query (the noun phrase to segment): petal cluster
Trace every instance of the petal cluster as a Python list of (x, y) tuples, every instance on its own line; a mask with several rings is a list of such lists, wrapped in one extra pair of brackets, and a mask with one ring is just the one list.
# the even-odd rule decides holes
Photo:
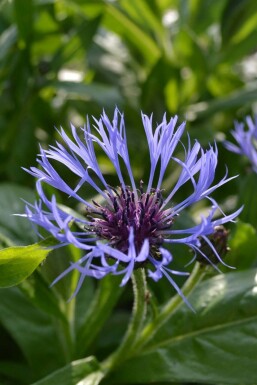
[(257, 115), (254, 120), (249, 116), (246, 119), (247, 128), (244, 123), (235, 122), (235, 128), (231, 132), (231, 133), (235, 140), (236, 144), (226, 141), (224, 143), (225, 147), (229, 150), (240, 155), (246, 156), (249, 160), (254, 171), (257, 172)]
[[(156, 281), (165, 276), (183, 297), (172, 276), (178, 274), (188, 274), (172, 270), (170, 266), (174, 257), (171, 253), (173, 244), (187, 245), (194, 253), (194, 260), (199, 252), (208, 262), (213, 263), (201, 250), (201, 239), (209, 244), (218, 261), (222, 261), (214, 245), (209, 241), (209, 237), (214, 231), (215, 227), (234, 220), (240, 210), (226, 216), (220, 209), (218, 204), (211, 196), (212, 192), (230, 180), (226, 173), (222, 179), (214, 183), (218, 157), (218, 153), (216, 145), (203, 149), (196, 140), (192, 145), (188, 135), (186, 147), (181, 141), (185, 130), (185, 123), (177, 125), (178, 117), (168, 120), (164, 114), (163, 121), (154, 128), (152, 118), (142, 114), (142, 121), (149, 150), (149, 177), (144, 186), (142, 182), (134, 179), (130, 161), (124, 118), (117, 108), (111, 121), (104, 111), (99, 120), (94, 118), (93, 130), (88, 120), (83, 128), (77, 129), (71, 124), (71, 132), (59, 131), (60, 140), (48, 149), (41, 148), (37, 161), (40, 167), (31, 167), (28, 171), (37, 181), (36, 185), (39, 199), (35, 204), (27, 204), (25, 216), (31, 221), (40, 235), (40, 228), (44, 229), (59, 241), (59, 247), (72, 244), (83, 251), (82, 258), (68, 267), (55, 281), (56, 282), (75, 268), (81, 274), (76, 293), (87, 276), (100, 279), (108, 274), (121, 275), (121, 285), (125, 285), (136, 268), (141, 267), (147, 269), (149, 277)], [(208, 199), (211, 205), (209, 215), (201, 218), (198, 224), (189, 228), (179, 228), (174, 225), (179, 214), (188, 207), (204, 199)], [(65, 194), (68, 202), (72, 199), (84, 207), (84, 215), (77, 214), (58, 205), (55, 196), (48, 197), (44, 190), (44, 185), (49, 185)], [(110, 186), (97, 161), (96, 147), (101, 150), (112, 164), (117, 175), (118, 186)], [(180, 168), (180, 173), (171, 191), (162, 191), (162, 183), (170, 163)], [(58, 172), (60, 165), (76, 176), (77, 183), (72, 186), (67, 179)], [(177, 193), (182, 187), (191, 192), (182, 200), (178, 202)], [(97, 201), (87, 199), (87, 191), (94, 191), (101, 198)], [(175, 155), (178, 145), (183, 151), (183, 157)], [(218, 211), (221, 218), (216, 219)]]

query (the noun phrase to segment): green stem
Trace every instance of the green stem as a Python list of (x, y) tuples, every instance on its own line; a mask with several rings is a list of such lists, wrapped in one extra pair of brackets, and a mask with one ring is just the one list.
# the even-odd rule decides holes
[[(72, 298), (72, 299), (66, 302), (65, 307), (66, 318), (67, 318), (69, 329), (69, 335), (71, 343), (72, 349), (72, 355), (73, 357), (75, 346), (75, 316), (76, 302), (76, 298)], [(70, 295), (74, 295), (73, 294), (76, 289), (78, 282), (79, 276), (79, 272), (76, 270), (74, 270), (71, 277), (70, 291)]]
[(133, 347), (142, 328), (143, 322), (145, 317), (146, 309), (146, 287), (145, 270), (142, 268), (138, 268), (140, 269), (135, 270), (132, 276), (132, 280), (134, 296), (134, 302), (131, 320), (126, 333), (122, 342), (119, 348), (103, 363), (103, 367), (106, 372), (111, 370), (123, 361), (129, 356), (130, 352)]
[[(133, 350), (136, 351), (140, 349), (151, 339), (164, 323), (168, 321), (168, 320), (174, 312), (180, 305), (184, 303), (182, 297), (177, 293), (162, 309), (153, 321), (146, 325), (141, 334)], [(206, 272), (206, 268), (197, 262), (195, 265), (193, 270), (190, 276), (187, 280), (182, 288), (183, 295), (187, 297), (195, 287), (202, 279)]]

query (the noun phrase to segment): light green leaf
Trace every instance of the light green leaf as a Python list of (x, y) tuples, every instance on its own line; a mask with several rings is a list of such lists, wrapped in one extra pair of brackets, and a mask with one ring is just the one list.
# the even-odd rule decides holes
[(107, 104), (112, 105), (119, 104), (121, 100), (117, 88), (107, 85), (94, 83), (93, 85), (76, 82), (68, 81), (57, 81), (53, 83), (54, 88), (63, 92), (63, 97), (69, 97), (69, 99), (75, 98), (83, 100), (92, 100), (97, 102), (101, 105), (105, 105)]
[(249, 33), (256, 29), (256, 23), (257, 13), (256, 15), (257, 8), (257, 4), (255, 0), (228, 0), (226, 6), (224, 9), (223, 16), (221, 22), (221, 29), (223, 44), (228, 44), (234, 43), (236, 44), (240, 41), (246, 38)]
[(207, 0), (199, 0), (195, 1), (184, 1), (178, 2), (179, 15), (183, 15), (187, 20), (188, 25), (189, 25), (191, 30), (195, 32), (196, 35), (200, 35), (201, 32), (205, 33), (207, 29), (215, 23), (219, 23), (220, 15), (224, 8), (224, 2), (222, 1), (211, 0), (205, 1)]
[(16, 27), (12, 25), (1, 34), (0, 39), (0, 61), (4, 59), (7, 56), (8, 52), (13, 45), (16, 41), (17, 37), (17, 31)]
[(128, 13), (131, 18), (137, 22), (137, 24), (142, 25), (146, 30), (153, 31), (158, 38), (159, 36), (159, 42), (160, 44), (165, 34), (163, 25), (159, 16), (156, 6), (152, 3), (152, 7), (155, 8), (155, 13), (151, 8), (151, 4), (146, 0), (133, 0), (129, 1), (129, 2), (125, 0), (120, 2), (123, 9)]
[(8, 287), (13, 286), (18, 284), (31, 275), (41, 262), (43, 262), (51, 250), (50, 248), (46, 248), (46, 243), (44, 240), (43, 242), (35, 244), (28, 246), (17, 246), (4, 249), (0, 251), (0, 287)]
[(140, 53), (145, 56), (146, 60), (150, 63), (153, 64), (157, 61), (160, 56), (161, 52), (158, 46), (152, 38), (145, 32), (135, 24), (135, 23), (116, 7), (109, 3), (106, 7), (106, 11), (105, 20), (107, 27), (112, 29), (120, 35), (123, 36), (130, 41), (133, 45), (137, 47)]
[(245, 57), (249, 57), (249, 56), (254, 50), (256, 46), (257, 34), (256, 28), (244, 39), (232, 45), (232, 44), (228, 46), (223, 47), (220, 52), (220, 59), (219, 57), (220, 62), (227, 62), (225, 63), (233, 64), (241, 59)]
[(249, 105), (255, 101), (257, 97), (257, 90), (253, 83), (250, 87), (232, 93), (225, 97), (219, 98), (209, 102), (203, 102), (199, 103), (189, 106), (187, 111), (191, 116), (196, 117), (200, 119), (206, 118), (216, 113), (221, 111), (225, 111), (230, 109), (239, 107), (243, 105), (245, 106)]
[(238, 269), (244, 269), (252, 267), (256, 263), (257, 251), (257, 238), (256, 229), (250, 224), (239, 221), (233, 226), (233, 230), (231, 234), (231, 238), (229, 242), (230, 251), (226, 257), (226, 262), (230, 265), (234, 266)]
[(184, 304), (158, 332), (141, 351), (135, 352), (135, 356), (128, 361), (111, 376), (110, 383), (122, 384), (159, 382), (163, 381), (172, 382), (177, 381), (181, 382), (238, 385), (239, 383), (249, 385), (257, 383), (257, 373), (256, 369), (257, 351), (257, 270), (248, 270), (246, 271), (220, 275), (206, 281), (199, 285), (188, 299), (195, 309), (195, 314)]

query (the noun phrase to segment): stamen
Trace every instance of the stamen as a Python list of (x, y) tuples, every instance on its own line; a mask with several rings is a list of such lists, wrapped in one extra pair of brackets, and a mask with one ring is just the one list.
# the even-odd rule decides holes
[(95, 231), (98, 236), (111, 242), (112, 246), (124, 252), (128, 251), (129, 243), (128, 239), (131, 226), (134, 230), (135, 247), (137, 252), (139, 252), (146, 238), (149, 240), (151, 256), (154, 257), (159, 253), (158, 247), (160, 247), (164, 241), (162, 231), (171, 229), (174, 221), (172, 217), (167, 215), (167, 210), (161, 211), (162, 199), (162, 195), (160, 190), (151, 189), (151, 193), (144, 193), (143, 188), (143, 181), (140, 181), (140, 197), (135, 197), (134, 191), (132, 191), (128, 185), (125, 190), (119, 187), (116, 189), (111, 187), (111, 190), (115, 192), (116, 196), (111, 196), (112, 206), (107, 205), (104, 207), (93, 201), (98, 210), (90, 211), (90, 215), (92, 219), (91, 231)]
[(148, 202), (150, 197), (149, 193), (147, 193), (145, 203), (145, 208), (148, 204)]
[(116, 213), (118, 212), (119, 207), (118, 206), (117, 199), (118, 198), (114, 197), (113, 202), (113, 206)]
[(142, 196), (144, 192), (143, 189), (143, 183), (144, 183), (141, 179), (140, 182), (140, 189), (139, 189)]

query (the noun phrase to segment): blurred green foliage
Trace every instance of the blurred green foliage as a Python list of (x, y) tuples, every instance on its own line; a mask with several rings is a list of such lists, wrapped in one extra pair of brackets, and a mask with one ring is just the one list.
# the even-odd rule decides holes
[[(27, 245), (37, 240), (22, 218), (11, 217), (12, 213), (22, 212), (24, 204), (18, 199), (34, 200), (34, 179), (20, 168), (35, 165), (39, 142), (43, 147), (54, 143), (58, 135), (54, 127), (68, 127), (70, 121), (76, 126), (83, 125), (87, 115), (99, 116), (103, 108), (111, 116), (116, 105), (124, 111), (133, 167), (137, 178), (147, 179), (147, 166), (142, 167), (142, 159), (147, 158), (147, 150), (141, 125), (140, 111), (149, 114), (154, 113), (154, 121), (159, 121), (165, 111), (170, 115), (178, 114), (180, 121), (186, 119), (188, 132), (205, 146), (216, 140), (219, 148), (220, 160), (218, 171), (220, 177), (224, 175), (226, 163), (230, 175), (241, 174), (239, 178), (224, 186), (215, 196), (227, 212), (244, 203), (245, 207), (240, 223), (232, 229), (230, 243), (232, 251), (228, 258), (240, 271), (256, 266), (256, 246), (257, 204), (256, 200), (257, 176), (252, 175), (245, 161), (223, 148), (221, 142), (233, 126), (234, 119), (243, 119), (245, 115), (255, 113), (257, 106), (257, 0), (55, 0), (0, 0), (0, 210), (0, 246)], [(53, 381), (41, 383), (55, 384), (69, 372), (78, 381), (98, 366), (92, 357), (76, 365), (70, 364), (73, 359), (82, 358), (85, 352), (103, 358), (118, 345), (129, 315), (126, 306), (131, 300), (130, 294), (122, 294), (106, 280), (98, 287), (96, 296), (102, 305), (95, 318), (96, 304), (91, 300), (96, 285), (90, 279), (73, 302), (66, 303), (74, 286), (74, 277), (49, 290), (49, 284), (70, 260), (78, 259), (79, 251), (71, 248), (63, 252), (56, 250), (41, 270), (17, 288), (0, 290), (0, 385), (18, 385), (29, 384), (67, 364)], [(154, 293), (163, 301), (170, 297), (172, 288), (161, 281)], [(110, 180), (115, 180), (112, 169), (100, 158), (102, 165)], [(105, 324), (120, 295), (122, 299), (114, 316)], [(97, 325), (93, 332), (82, 330), (89, 320)], [(165, 188), (174, 182), (175, 169), (165, 180)], [(198, 205), (190, 213), (194, 217), (204, 208)], [(240, 296), (247, 285), (243, 274)], [(96, 336), (104, 324), (101, 340)], [(233, 287), (235, 277), (227, 280)], [(194, 381), (204, 381), (200, 374)], [(221, 381), (217, 376), (209, 382)], [(180, 380), (176, 373), (172, 380)], [(109, 298), (104, 297), (108, 287)], [(182, 220), (193, 220), (183, 216)]]
[(0, 5), (0, 123), (1, 140), (0, 149), (1, 160), (0, 177), (4, 180), (32, 185), (31, 178), (20, 170), (21, 165), (27, 167), (34, 164), (38, 143), (52, 143), (55, 136), (54, 126), (68, 126), (70, 120), (75, 124), (83, 124), (87, 115), (99, 115), (102, 109), (112, 112), (115, 105), (125, 112), (131, 135), (137, 134), (139, 138), (137, 145), (143, 147), (141, 134), (137, 128), (139, 124), (139, 112), (153, 113), (157, 122), (165, 111), (169, 114), (178, 114), (189, 121), (188, 128), (193, 131), (193, 135), (204, 143), (211, 141), (220, 132), (231, 130), (233, 120), (250, 112), (257, 97), (256, 77), (257, 5), (254, 0), (227, 1), (195, 0), (188, 1), (156, 0), (129, 0), (114, 1), (88, 0), (84, 1), (18, 0), (1, 0)]

